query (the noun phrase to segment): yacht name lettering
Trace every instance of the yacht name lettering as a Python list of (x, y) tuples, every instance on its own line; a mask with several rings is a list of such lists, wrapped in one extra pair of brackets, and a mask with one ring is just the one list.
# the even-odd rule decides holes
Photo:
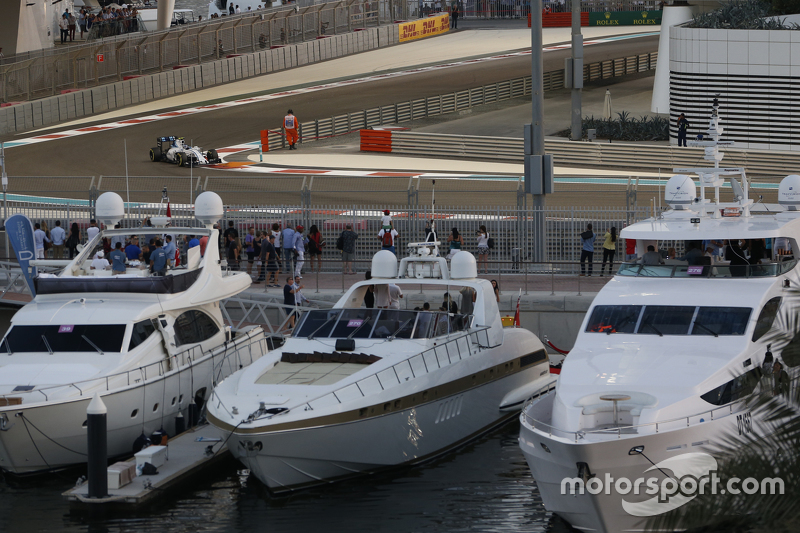
[(752, 421), (751, 412), (745, 412), (747, 413), (737, 415), (737, 424), (739, 435), (750, 433), (752, 430)]

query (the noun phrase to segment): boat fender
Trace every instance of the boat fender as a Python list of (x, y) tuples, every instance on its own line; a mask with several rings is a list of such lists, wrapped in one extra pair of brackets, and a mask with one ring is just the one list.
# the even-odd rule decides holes
[(175, 418), (175, 431), (176, 435), (183, 433), (186, 429), (186, 422), (181, 412), (179, 412)]
[(151, 445), (151, 440), (143, 433), (138, 437), (136, 438), (133, 444), (133, 454), (137, 453), (146, 447)]

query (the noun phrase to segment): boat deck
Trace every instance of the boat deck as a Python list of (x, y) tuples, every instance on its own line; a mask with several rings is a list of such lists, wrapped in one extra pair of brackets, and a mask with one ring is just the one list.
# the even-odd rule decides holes
[(330, 385), (365, 368), (366, 364), (350, 363), (319, 362), (293, 363), (279, 362), (272, 368), (259, 377), (256, 383), (261, 385), (276, 384), (301, 385)]

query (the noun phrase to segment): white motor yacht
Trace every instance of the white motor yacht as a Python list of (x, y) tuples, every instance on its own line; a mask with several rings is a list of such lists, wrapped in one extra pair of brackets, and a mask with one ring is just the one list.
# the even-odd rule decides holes
[[(488, 280), (478, 279), (474, 255), (463, 251), (454, 255), (449, 269), (445, 258), (437, 256), (436, 242), (410, 244), (415, 254), (399, 262), (391, 251), (379, 251), (372, 260), (372, 279), (354, 284), (331, 309), (308, 311), (284, 346), (220, 383), (208, 403), (208, 421), (221, 430), (233, 454), (274, 493), (292, 490), (397, 466), (423, 462), (463, 444), (514, 417), (532, 393), (553, 384), (547, 353), (538, 338), (524, 328), (503, 328), (493, 287)], [(395, 284), (401, 291), (446, 290), (450, 295), (461, 294), (461, 313), (450, 304), (445, 311), (362, 307), (367, 290), (375, 290), (377, 306), (396, 291)]]
[[(86, 409), (96, 392), (108, 408), (108, 456), (130, 455), (138, 437), (162, 430), (174, 436), (176, 417), (187, 415), (191, 403), (207, 400), (214, 383), (255, 360), (267, 351), (267, 341), (260, 327), (242, 331), (233, 339), (221, 316), (220, 301), (244, 290), (252, 283), (247, 273), (224, 273), (220, 267), (217, 230), (211, 226), (223, 214), (221, 198), (210, 191), (197, 196), (195, 216), (207, 227), (164, 227), (168, 219), (152, 219), (163, 226), (104, 230), (95, 235), (71, 261), (48, 260), (39, 264), (68, 263), (58, 275), (41, 274), (35, 278), (36, 297), (16, 313), (0, 345), (0, 469), (19, 475), (58, 469), (87, 462)], [(134, 259), (122, 274), (90, 266), (105, 237), (113, 241), (133, 236), (146, 240), (166, 234), (207, 237), (209, 244), (201, 256), (200, 246), (188, 249), (188, 264), (154, 273)], [(105, 192), (96, 202), (97, 219), (111, 228), (125, 215), (121, 197)]]
[[(641, 480), (660, 485), (668, 477), (681, 482), (689, 474), (700, 480), (716, 464), (712, 453), (728, 434), (741, 435), (757, 431), (759, 424), (744, 402), (750, 394), (786, 379), (800, 364), (795, 355), (781, 353), (781, 345), (770, 346), (781, 327), (780, 315), (790, 312), (787, 295), (800, 284), (795, 256), (800, 240), (800, 175), (786, 176), (779, 186), (779, 205), (753, 204), (744, 169), (719, 167), (722, 128), (715, 99), (707, 139), (691, 143), (705, 148), (705, 159), (715, 164), (709, 168), (677, 169), (664, 190), (670, 211), (622, 229), (621, 237), (636, 240), (639, 254), (652, 247), (639, 263), (624, 263), (611, 281), (598, 293), (584, 320), (574, 346), (566, 358), (555, 390), (526, 405), (521, 415), (520, 444), (546, 507), (582, 531), (644, 531), (649, 518), (679, 507), (694, 496), (675, 494), (663, 501)], [(683, 258), (665, 259), (658, 252), (683, 242), (687, 251)], [(719, 201), (724, 176), (729, 176), (734, 201)], [(772, 375), (776, 360), (785, 368)], [(706, 198), (706, 187), (714, 191), (714, 198)], [(770, 241), (773, 253), (763, 254)], [(632, 485), (617, 481), (625, 477)]]

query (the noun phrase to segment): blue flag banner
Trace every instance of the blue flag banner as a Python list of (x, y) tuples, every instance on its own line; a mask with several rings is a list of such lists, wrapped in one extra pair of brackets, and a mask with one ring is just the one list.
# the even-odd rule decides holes
[(32, 223), (25, 215), (19, 214), (15, 214), (7, 219), (5, 225), (7, 237), (14, 251), (17, 258), (25, 280), (33, 296), (36, 296), (33, 279), (37, 274), (35, 266), (31, 269), (29, 262), (36, 258), (34, 236), (34, 228)]

